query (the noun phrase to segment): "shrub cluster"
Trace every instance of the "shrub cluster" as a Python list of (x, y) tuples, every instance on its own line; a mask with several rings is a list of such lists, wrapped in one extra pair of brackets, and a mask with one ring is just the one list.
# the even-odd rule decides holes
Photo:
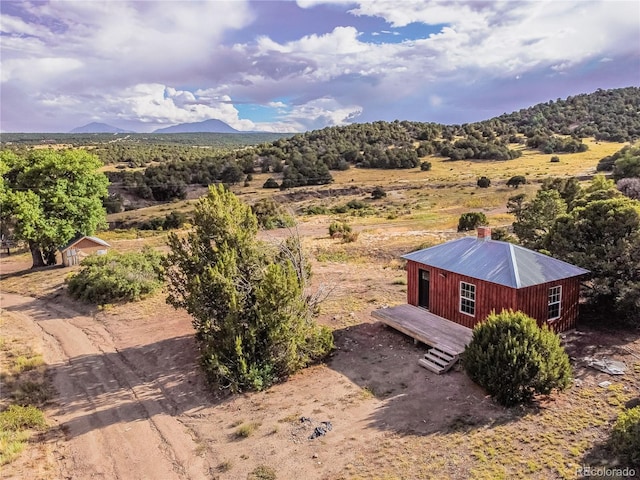
[(333, 221), (329, 227), (329, 234), (331, 238), (342, 238), (346, 234), (352, 233), (352, 228), (348, 223), (344, 222)]
[(264, 198), (255, 203), (251, 208), (252, 212), (256, 217), (260, 227), (267, 230), (286, 227), (291, 227), (295, 225), (295, 219), (289, 214), (276, 202), (270, 198)]
[(627, 458), (630, 463), (634, 466), (640, 466), (640, 406), (624, 410), (619, 416), (613, 428), (611, 439), (611, 445), (616, 453)]
[(182, 228), (188, 220), (187, 214), (181, 212), (173, 211), (163, 217), (155, 217), (140, 223), (138, 228), (141, 230), (169, 230)]
[(380, 199), (386, 197), (387, 195), (386, 191), (381, 187), (380, 186), (376, 186), (372, 191), (370, 196), (374, 199)]
[(135, 252), (122, 254), (112, 251), (104, 255), (92, 255), (82, 261), (80, 271), (67, 279), (68, 291), (71, 296), (77, 299), (100, 305), (122, 301), (131, 301), (138, 300), (143, 296), (154, 292), (162, 285), (163, 279), (162, 254), (147, 248), (140, 253)]
[(499, 403), (505, 406), (511, 406), (531, 401), (535, 394), (548, 394), (554, 389), (563, 389), (569, 386), (571, 379), (571, 368), (568, 357), (561, 345), (559, 337), (545, 326), (541, 329), (534, 320), (521, 312), (503, 311), (499, 314), (493, 313), (474, 328), (472, 338), (463, 355), (463, 364), (470, 378), (484, 388)]
[(481, 188), (487, 188), (491, 185), (491, 181), (488, 177), (484, 176), (481, 176), (477, 181), (477, 186)]
[(481, 225), (487, 225), (488, 221), (486, 215), (481, 212), (469, 212), (461, 215), (459, 219), (457, 230), (458, 232), (474, 230)]

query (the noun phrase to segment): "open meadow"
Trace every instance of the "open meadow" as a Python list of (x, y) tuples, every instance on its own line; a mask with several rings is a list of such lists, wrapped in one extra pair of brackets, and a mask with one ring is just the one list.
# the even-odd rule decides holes
[[(430, 171), (356, 169), (333, 172), (334, 184), (316, 187), (301, 187), (283, 191), (260, 188), (270, 174), (255, 174), (249, 186), (234, 186), (233, 191), (249, 204), (270, 195), (298, 218), (297, 230), (313, 267), (313, 288), (330, 292), (321, 308), (319, 321), (333, 329), (336, 348), (329, 358), (262, 392), (234, 395), (209, 389), (197, 365), (197, 354), (190, 316), (165, 304), (165, 291), (133, 303), (94, 307), (73, 301), (66, 292), (65, 279), (80, 267), (30, 269), (30, 256), (25, 250), (0, 258), (2, 302), (0, 362), (7, 372), (21, 354), (42, 359), (51, 393), (43, 402), (49, 430), (32, 434), (28, 452), (2, 467), (2, 478), (70, 478), (285, 479), (522, 479), (580, 478), (582, 466), (613, 466), (607, 445), (613, 421), (626, 406), (640, 401), (640, 333), (616, 331), (581, 321), (578, 329), (561, 335), (574, 369), (574, 384), (565, 392), (538, 399), (535, 406), (507, 409), (495, 404), (459, 367), (440, 376), (417, 365), (425, 347), (371, 319), (371, 310), (406, 302), (406, 275), (399, 255), (464, 235), (455, 230), (462, 212), (483, 211), (493, 227), (510, 225), (514, 218), (506, 212), (507, 199), (517, 193), (534, 194), (543, 178), (554, 176), (592, 177), (598, 160), (621, 149), (621, 144), (586, 140), (588, 152), (559, 155), (560, 162), (550, 163), (550, 156), (526, 148), (521, 158), (505, 161), (447, 161), (433, 156)], [(166, 251), (166, 231), (117, 230), (98, 233), (119, 252), (139, 251), (145, 246)], [(109, 222), (140, 222), (175, 211), (189, 212), (204, 189), (191, 191), (187, 200), (109, 215)], [(587, 366), (587, 356), (624, 361), (628, 372), (614, 377)], [(329, 224), (336, 219), (347, 221), (359, 235), (348, 244), (328, 236)], [(4, 377), (0, 401), (7, 403), (21, 379)], [(291, 232), (287, 229), (261, 231), (264, 241), (279, 242)], [(505, 184), (513, 175), (524, 175), (529, 183), (515, 190)], [(321, 422), (330, 422), (332, 429), (317, 438), (310, 438)], [(351, 201), (359, 201), (361, 206), (334, 213), (326, 211)], [(492, 179), (489, 189), (475, 186), (480, 175)], [(385, 198), (371, 199), (374, 186), (385, 190)]]

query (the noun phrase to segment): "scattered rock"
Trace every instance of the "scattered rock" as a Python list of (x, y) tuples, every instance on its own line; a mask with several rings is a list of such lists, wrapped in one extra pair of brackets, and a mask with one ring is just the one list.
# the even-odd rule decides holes
[(605, 388), (609, 387), (612, 383), (608, 381), (604, 381), (600, 383), (599, 382), (598, 386), (604, 388)]

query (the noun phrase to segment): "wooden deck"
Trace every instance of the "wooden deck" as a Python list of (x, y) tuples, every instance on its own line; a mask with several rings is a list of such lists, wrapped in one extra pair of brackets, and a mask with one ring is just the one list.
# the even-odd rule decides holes
[(425, 344), (442, 349), (453, 355), (460, 355), (472, 338), (472, 330), (468, 328), (433, 314), (426, 310), (407, 304), (380, 309), (372, 311), (372, 316), (378, 319), (383, 323)]

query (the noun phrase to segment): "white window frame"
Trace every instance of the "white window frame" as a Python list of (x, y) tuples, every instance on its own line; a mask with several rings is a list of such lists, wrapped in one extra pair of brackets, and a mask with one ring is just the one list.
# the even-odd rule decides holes
[[(476, 285), (464, 281), (460, 281), (459, 296), (459, 312), (472, 317), (475, 317), (476, 289)], [(473, 312), (471, 313), (463, 309), (463, 305), (467, 305), (467, 308)], [(472, 287), (470, 288), (464, 288), (466, 287)]]
[[(562, 313), (562, 286), (560, 285), (549, 287), (548, 294), (548, 311), (547, 315), (548, 317), (547, 321), (552, 321), (557, 319), (561, 317)], [(550, 317), (550, 313), (551, 307), (557, 305), (558, 312), (557, 316)]]

